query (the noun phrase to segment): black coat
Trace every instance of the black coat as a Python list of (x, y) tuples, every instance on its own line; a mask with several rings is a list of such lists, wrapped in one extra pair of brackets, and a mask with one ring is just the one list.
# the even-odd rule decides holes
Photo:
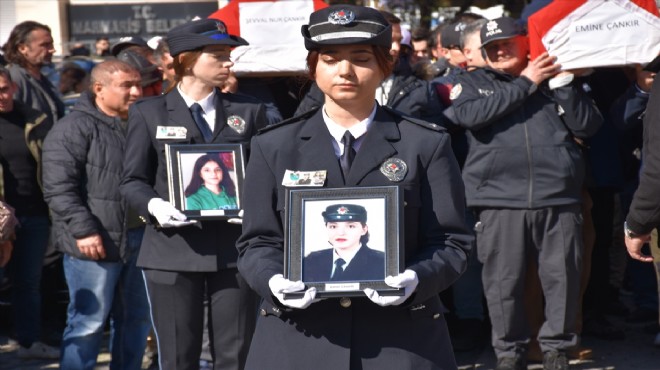
[[(356, 281), (381, 280), (385, 278), (385, 257), (384, 252), (372, 249), (363, 244), (348, 265), (343, 267), (345, 268), (340, 281)], [(320, 282), (329, 281), (332, 273), (333, 265), (333, 248), (329, 248), (313, 252), (303, 259), (303, 282)]]
[[(165, 153), (165, 144), (205, 143), (203, 137), (193, 119), (189, 109), (176, 88), (168, 94), (139, 101), (130, 108), (128, 134), (124, 164), (123, 179), (119, 190), (131, 206), (135, 208), (146, 221), (154, 221), (150, 216), (147, 209), (148, 202), (153, 198), (169, 199), (167, 168)], [(241, 230), (240, 226), (230, 224), (225, 221), (201, 221), (194, 225), (175, 228), (158, 228), (151, 222), (147, 225), (138, 260), (138, 265), (145, 268), (176, 271), (216, 271), (223, 268), (235, 267), (237, 254), (233, 245)], [(252, 98), (242, 95), (220, 93), (216, 90), (215, 104), (216, 118), (213, 143), (240, 143), (247, 147), (252, 136), (267, 123), (263, 104)], [(156, 139), (157, 126), (185, 127), (187, 131), (185, 139)], [(241, 116), (246, 123), (245, 132), (239, 133), (228, 126), (226, 122), (231, 115)]]
[(626, 219), (629, 228), (634, 232), (641, 235), (647, 234), (660, 225), (660, 144), (660, 100), (660, 78), (656, 78), (652, 87), (651, 92), (643, 122), (644, 130), (644, 138), (642, 158), (642, 169), (639, 186), (636, 191)]
[(580, 203), (585, 171), (585, 160), (573, 137), (584, 139), (593, 135), (600, 128), (603, 118), (593, 102), (580, 86), (574, 83), (550, 91), (545, 82), (534, 91), (531, 80), (524, 77), (516, 77), (488, 68), (457, 75), (457, 83), (452, 90), (452, 106), (457, 124), (468, 130), (469, 151), (463, 170), (468, 206), (473, 207), (531, 209)]
[(91, 94), (84, 92), (73, 108), (72, 112), (55, 124), (44, 141), (42, 157), (44, 196), (51, 210), (57, 250), (79, 258), (85, 258), (76, 245), (76, 240), (97, 233), (101, 235), (106, 254), (104, 261), (118, 261), (124, 254), (126, 243), (126, 207), (118, 190), (121, 179), (123, 156), (126, 132), (118, 117), (110, 117), (100, 112), (96, 107)]
[[(345, 182), (332, 143), (333, 139), (324, 123), (320, 110), (298, 119), (267, 128), (253, 139), (251, 159), (246, 171), (245, 192), (246, 197), (243, 233), (237, 244), (240, 253), (238, 263), (239, 271), (264, 300), (248, 358), (247, 369), (350, 369), (352, 361), (359, 360), (363, 369), (456, 369), (455, 363), (438, 293), (450, 286), (464, 270), (473, 238), (464, 220), (464, 191), (457, 163), (451, 151), (449, 135), (436, 125), (404, 117), (389, 109), (379, 107), (352, 165)], [(328, 170), (325, 187), (331, 188), (400, 185), (405, 202), (403, 223), (405, 252), (405, 268), (414, 270), (420, 279), (416, 291), (404, 305), (382, 308), (364, 297), (352, 297), (348, 307), (342, 306), (339, 299), (330, 298), (314, 303), (304, 310), (286, 309), (272, 296), (268, 283), (272, 276), (283, 273), (283, 247), (286, 188), (280, 184), (287, 169), (297, 171)], [(401, 183), (390, 181), (380, 170), (382, 164), (390, 158), (397, 158), (407, 163), (408, 169)]]

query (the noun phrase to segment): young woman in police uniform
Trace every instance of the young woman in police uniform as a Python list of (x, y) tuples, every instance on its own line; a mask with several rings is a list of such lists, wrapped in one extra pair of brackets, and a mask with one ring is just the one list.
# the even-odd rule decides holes
[[(376, 104), (375, 91), (382, 79), (390, 73), (392, 66), (389, 50), (391, 45), (391, 28), (377, 10), (349, 5), (336, 5), (314, 12), (302, 31), (309, 54), (307, 60), (310, 75), (325, 94), (325, 105), (318, 110), (261, 131), (252, 141), (252, 155), (246, 173), (245, 189), (246, 201), (242, 235), (237, 243), (239, 251), (238, 269), (263, 299), (246, 369), (456, 369), (455, 362), (438, 293), (453, 283), (465, 268), (472, 237), (464, 221), (464, 191), (458, 167), (450, 146), (449, 135), (436, 125), (406, 117)], [(404, 200), (405, 268), (399, 275), (385, 278), (388, 285), (405, 289), (403, 297), (386, 297), (366, 288), (363, 297), (315, 299), (315, 289), (283, 277), (283, 237), (285, 188), (282, 184), (286, 170), (313, 173), (328, 171), (323, 187), (332, 188), (395, 185), (402, 186)], [(340, 164), (345, 142), (352, 142), (356, 155), (344, 176)], [(304, 291), (303, 298), (284, 299), (283, 292)]]
[(236, 270), (236, 240), (242, 228), (224, 221), (201, 221), (193, 223), (169, 203), (165, 150), (166, 143), (241, 143), (247, 145), (257, 129), (266, 124), (264, 105), (248, 97), (221, 93), (217, 88), (227, 79), (232, 62), (229, 58), (231, 47), (248, 44), (239, 37), (228, 35), (222, 22), (210, 18), (177, 26), (168, 33), (168, 41), (176, 75), (176, 82), (165, 95), (136, 102), (130, 110), (121, 194), (148, 222), (137, 263), (144, 271), (157, 341), (160, 370), (198, 369), (202, 342), (204, 299), (209, 301), (209, 329), (214, 355), (214, 369), (242, 369), (254, 326), (257, 298)]

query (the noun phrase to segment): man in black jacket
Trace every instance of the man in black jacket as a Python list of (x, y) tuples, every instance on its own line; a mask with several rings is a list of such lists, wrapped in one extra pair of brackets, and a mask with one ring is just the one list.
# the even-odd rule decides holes
[(65, 254), (63, 264), (70, 295), (67, 323), (62, 342), (61, 369), (94, 369), (100, 347), (106, 320), (112, 314), (112, 368), (140, 369), (150, 324), (149, 309), (141, 271), (135, 264), (144, 229), (137, 216), (131, 217), (119, 192), (129, 106), (142, 96), (140, 72), (121, 60), (111, 60), (98, 64), (91, 72), (91, 91), (84, 92), (72, 111), (51, 130), (44, 143), (43, 166), (44, 196), (51, 210), (56, 236), (56, 247)]
[(479, 260), (484, 264), (482, 278), (492, 324), (492, 343), (498, 358), (497, 370), (526, 369), (526, 352), (530, 334), (525, 318), (524, 299), (524, 283), (528, 260), (535, 259), (546, 302), (546, 319), (537, 337), (544, 355), (544, 370), (569, 369), (565, 352), (578, 344), (575, 321), (578, 313), (582, 247), (581, 193), (585, 171), (581, 150), (574, 140), (594, 135), (603, 120), (592, 101), (572, 81), (574, 75), (559, 70), (554, 58), (544, 53), (533, 61), (528, 60), (529, 45), (526, 38), (513, 19), (506, 17), (487, 22), (481, 29), (482, 46), (490, 67), (463, 74), (450, 93), (457, 123), (468, 130), (469, 150), (463, 171), (467, 202), (477, 215), (476, 230)]

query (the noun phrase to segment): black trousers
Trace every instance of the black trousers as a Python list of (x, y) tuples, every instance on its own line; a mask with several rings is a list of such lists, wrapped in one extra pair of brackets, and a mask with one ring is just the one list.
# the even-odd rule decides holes
[(579, 338), (575, 331), (578, 308), (583, 247), (581, 210), (579, 205), (567, 205), (530, 210), (524, 209), (486, 209), (479, 212), (479, 223), (475, 226), (478, 247), (477, 252), (479, 259), (483, 264), (482, 279), (492, 325), (492, 344), (497, 357), (511, 357), (525, 352), (530, 338), (530, 330), (525, 313), (524, 296), (528, 258), (537, 259), (538, 273), (545, 300), (545, 320), (537, 338), (543, 351), (557, 350), (564, 351), (576, 346)]
[(202, 343), (204, 320), (204, 303), (206, 297), (208, 304), (208, 327), (215, 370), (243, 370), (256, 321), (258, 298), (235, 268), (212, 272), (179, 272), (145, 269), (144, 273), (150, 305), (155, 334), (157, 339), (159, 366), (161, 370), (198, 370)]

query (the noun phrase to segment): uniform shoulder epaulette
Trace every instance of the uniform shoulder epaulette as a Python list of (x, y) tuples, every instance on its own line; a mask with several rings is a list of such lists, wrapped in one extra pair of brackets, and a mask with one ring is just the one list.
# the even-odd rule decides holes
[(406, 115), (399, 111), (386, 106), (380, 106), (389, 113), (401, 119), (428, 129), (438, 132), (445, 131), (444, 127), (438, 124), (426, 121), (413, 117)]
[(315, 108), (310, 110), (297, 116), (292, 117), (288, 119), (281, 121), (275, 124), (269, 125), (260, 129), (257, 134), (260, 134), (282, 126), (286, 125), (305, 120), (312, 116), (317, 112), (320, 107)]

